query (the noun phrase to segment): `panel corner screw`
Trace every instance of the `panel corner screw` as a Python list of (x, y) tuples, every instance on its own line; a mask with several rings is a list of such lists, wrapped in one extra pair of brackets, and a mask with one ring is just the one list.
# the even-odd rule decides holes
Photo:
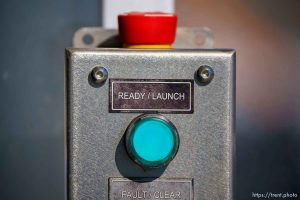
[(214, 77), (214, 71), (210, 66), (204, 65), (202, 66), (200, 66), (196, 72), (196, 76), (198, 80), (201, 84), (207, 84), (211, 82)]
[(94, 67), (92, 71), (91, 72), (91, 77), (94, 83), (95, 84), (99, 86), (103, 84), (104, 84), (108, 77), (108, 72), (106, 68), (102, 67)]

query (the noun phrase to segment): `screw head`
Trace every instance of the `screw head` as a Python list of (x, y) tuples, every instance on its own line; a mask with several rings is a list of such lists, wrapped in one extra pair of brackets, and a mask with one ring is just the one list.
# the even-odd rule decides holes
[(91, 72), (91, 76), (94, 83), (98, 85), (101, 85), (102, 84), (107, 80), (108, 76), (108, 72), (106, 68), (102, 67), (95, 67)]
[(198, 70), (196, 72), (197, 77), (200, 83), (206, 84), (210, 83), (214, 76), (214, 70), (209, 66), (203, 65), (205, 66), (200, 66)]

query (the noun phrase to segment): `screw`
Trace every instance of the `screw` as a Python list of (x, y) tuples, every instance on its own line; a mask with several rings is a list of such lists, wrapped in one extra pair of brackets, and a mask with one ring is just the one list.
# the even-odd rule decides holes
[(108, 76), (108, 72), (106, 68), (102, 67), (96, 67), (91, 71), (91, 75), (93, 82), (97, 85), (101, 85), (107, 80)]
[(212, 68), (210, 66), (202, 65), (204, 66), (200, 66), (198, 70), (196, 71), (196, 75), (200, 83), (206, 84), (210, 83), (214, 76), (214, 72)]

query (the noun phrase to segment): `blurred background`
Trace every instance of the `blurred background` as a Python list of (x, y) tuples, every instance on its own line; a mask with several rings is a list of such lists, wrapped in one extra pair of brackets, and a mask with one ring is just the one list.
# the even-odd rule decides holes
[[(226, 1), (212, 0), (176, 0), (173, 8), (179, 19), (179, 26), (200, 27), (209, 27), (215, 35), (215, 48), (234, 48), (237, 52), (237, 117), (236, 121), (237, 151), (236, 191), (237, 199), (251, 199), (252, 192), (293, 193), (300, 195), (300, 36), (300, 1), (294, 0), (230, 0)], [(0, 199), (7, 200), (21, 199), (26, 200), (64, 200), (64, 48), (72, 46), (72, 38), (75, 31), (81, 27), (105, 25), (105, 4), (99, 0), (82, 1), (78, 0), (26, 0), (1, 0), (0, 5), (0, 59)], [(148, 0), (139, 0), (143, 3)]]

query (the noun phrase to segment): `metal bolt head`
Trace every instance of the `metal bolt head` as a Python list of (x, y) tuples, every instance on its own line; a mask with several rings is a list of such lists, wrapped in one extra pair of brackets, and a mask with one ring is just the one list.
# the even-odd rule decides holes
[(209, 66), (203, 65), (205, 66), (200, 66), (198, 70), (196, 71), (196, 75), (198, 79), (199, 82), (205, 84), (206, 84), (210, 83), (214, 76), (214, 70)]
[(96, 85), (100, 85), (104, 83), (105, 83), (106, 79), (107, 81), (108, 76), (108, 72), (106, 68), (102, 67), (95, 67), (91, 72), (91, 76), (93, 81)]

